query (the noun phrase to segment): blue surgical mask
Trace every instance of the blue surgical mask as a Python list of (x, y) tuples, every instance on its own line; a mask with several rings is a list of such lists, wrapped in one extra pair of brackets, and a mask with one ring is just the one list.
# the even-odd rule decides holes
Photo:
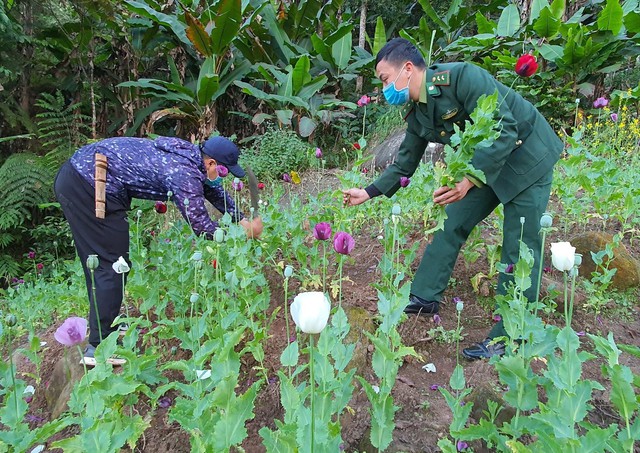
[(387, 85), (383, 90), (383, 94), (389, 104), (394, 105), (401, 105), (407, 103), (409, 100), (409, 84), (411, 76), (409, 76), (409, 80), (407, 81), (407, 85), (404, 89), (400, 90), (396, 88), (395, 84), (399, 77), (402, 73), (402, 70), (393, 82)]
[(219, 176), (212, 180), (207, 178), (205, 181), (205, 184), (209, 186), (214, 188), (220, 186), (222, 182), (222, 178)]

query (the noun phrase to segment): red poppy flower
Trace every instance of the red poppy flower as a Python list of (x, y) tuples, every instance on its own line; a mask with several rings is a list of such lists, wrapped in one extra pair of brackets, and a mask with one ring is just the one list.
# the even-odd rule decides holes
[(529, 54), (525, 54), (520, 57), (517, 61), (515, 67), (515, 72), (520, 76), (524, 77), (528, 77), (532, 76), (536, 72), (538, 68), (538, 64), (535, 57)]
[(36, 267), (38, 271), (39, 271), (43, 270), (44, 266), (43, 263), (37, 263)]
[(265, 188), (265, 184), (261, 182), (257, 184), (257, 186), (259, 190), (264, 190)]
[(215, 269), (219, 268), (218, 267), (218, 264), (216, 259), (213, 259), (211, 262), (212, 267)]
[(360, 150), (361, 148), (361, 147), (359, 143), (358, 142), (354, 142), (352, 146), (355, 148), (353, 149)]
[(163, 214), (167, 212), (167, 204), (161, 201), (157, 201), (155, 204), (155, 211), (160, 214)]

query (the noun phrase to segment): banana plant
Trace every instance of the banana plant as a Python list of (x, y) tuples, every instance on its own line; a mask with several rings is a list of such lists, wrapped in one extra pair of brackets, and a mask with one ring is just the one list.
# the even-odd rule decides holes
[(251, 63), (246, 59), (234, 56), (230, 50), (233, 43), (250, 25), (262, 7), (252, 8), (240, 0), (221, 0), (207, 7), (198, 17), (182, 5), (182, 12), (173, 15), (158, 11), (159, 6), (151, 0), (145, 2), (129, 0), (126, 4), (130, 10), (150, 20), (157, 26), (166, 27), (174, 33), (180, 44), (191, 53), (199, 66), (197, 78), (193, 75), (183, 80), (173, 59), (169, 56), (170, 81), (148, 78), (125, 82), (117, 86), (124, 88), (140, 89), (142, 95), (162, 100), (172, 106), (156, 110), (150, 114), (149, 122), (151, 126), (156, 122), (169, 117), (188, 121), (198, 126), (198, 136), (207, 137), (216, 126), (217, 116), (216, 101), (225, 94), (234, 81), (242, 79), (251, 69)]
[(302, 55), (294, 65), (287, 66), (284, 71), (273, 65), (262, 64), (257, 68), (263, 79), (262, 89), (256, 86), (242, 81), (238, 81), (234, 83), (246, 93), (269, 106), (273, 113), (260, 112), (253, 116), (253, 122), (258, 125), (267, 120), (277, 120), (280, 124), (291, 127), (296, 127), (299, 134), (303, 137), (311, 136), (320, 123), (328, 124), (335, 119), (343, 118), (351, 114), (343, 110), (353, 110), (358, 107), (355, 103), (338, 100), (334, 95), (321, 94), (321, 89), (327, 84), (327, 77), (323, 75), (314, 77), (310, 76), (311, 61), (308, 55)]

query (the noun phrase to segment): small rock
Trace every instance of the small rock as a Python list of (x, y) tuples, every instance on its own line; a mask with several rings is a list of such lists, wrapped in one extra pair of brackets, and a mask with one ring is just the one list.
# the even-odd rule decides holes
[(422, 369), (429, 373), (436, 373), (436, 366), (432, 363), (428, 363), (422, 367)]
[[(589, 279), (591, 278), (591, 273), (596, 270), (596, 266), (591, 257), (591, 252), (596, 253), (606, 249), (607, 244), (613, 243), (613, 236), (609, 234), (600, 232), (586, 232), (577, 236), (570, 240), (571, 245), (576, 248), (576, 253), (582, 254), (583, 260), (579, 270), (579, 276)], [(613, 250), (614, 257), (609, 266), (610, 269), (616, 268), (617, 270), (612, 279), (612, 287), (619, 290), (623, 290), (634, 287), (640, 286), (640, 264), (628, 251), (623, 244)]]
[(80, 364), (80, 354), (77, 348), (68, 348), (56, 364), (52, 373), (49, 378), (48, 384), (45, 389), (45, 398), (47, 402), (47, 406), (51, 414), (51, 420), (55, 419), (66, 410), (69, 399), (75, 383), (81, 379), (84, 373), (84, 369)]

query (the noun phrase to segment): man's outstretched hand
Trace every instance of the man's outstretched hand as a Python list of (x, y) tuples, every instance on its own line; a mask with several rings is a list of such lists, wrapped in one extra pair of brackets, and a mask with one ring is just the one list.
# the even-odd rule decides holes
[(353, 206), (358, 205), (366, 201), (370, 198), (368, 194), (364, 189), (352, 188), (353, 189), (343, 190), (343, 204), (346, 206)]

